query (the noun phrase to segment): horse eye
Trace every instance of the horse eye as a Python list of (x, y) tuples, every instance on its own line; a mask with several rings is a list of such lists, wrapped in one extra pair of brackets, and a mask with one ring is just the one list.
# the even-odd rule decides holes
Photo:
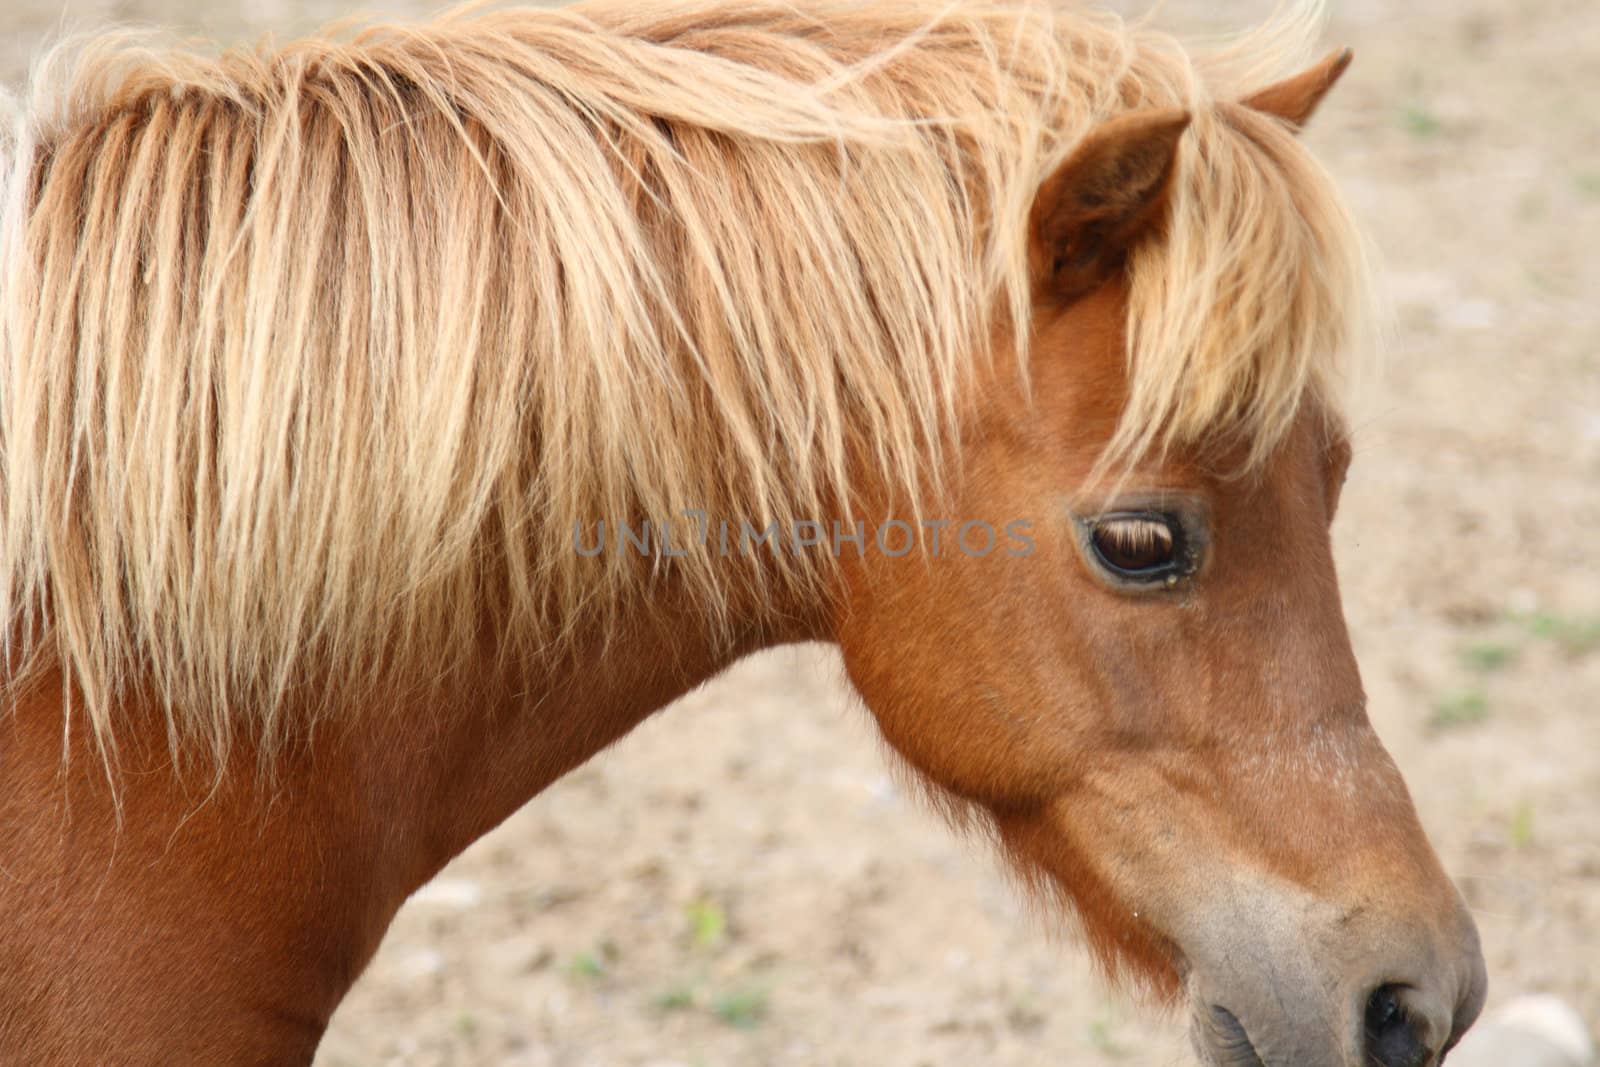
[(1139, 580), (1163, 579), (1178, 570), (1182, 545), (1181, 527), (1169, 516), (1153, 515), (1105, 515), (1093, 523), (1090, 533), (1090, 541), (1098, 560), (1117, 576)]

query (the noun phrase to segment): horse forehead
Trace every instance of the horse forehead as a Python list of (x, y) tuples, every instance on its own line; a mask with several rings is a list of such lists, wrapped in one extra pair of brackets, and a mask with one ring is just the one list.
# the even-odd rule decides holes
[(1334, 484), (1342, 484), (1354, 459), (1353, 444), (1347, 420), (1342, 413), (1326, 412), (1324, 455), (1329, 481)]
[(1035, 322), (1035, 338), (1030, 351), (1030, 372), (1038, 401), (1049, 411), (1080, 426), (1085, 424), (1110, 433), (1126, 405), (1129, 380), (1126, 351), (1127, 290), (1124, 282), (1117, 278), (1062, 308), (1044, 311)]
[(1312, 480), (1326, 490), (1335, 489), (1342, 484), (1353, 458), (1353, 450), (1347, 422), (1343, 414), (1316, 397), (1308, 396), (1302, 402), (1290, 430), (1278, 450), (1284, 461), (1273, 465), (1287, 477)]
[(1286, 537), (1300, 546), (1324, 541), (1335, 511), (1353, 450), (1341, 415), (1325, 409), (1319, 401), (1307, 399), (1289, 429), (1257, 471), (1241, 478), (1229, 475), (1248, 447), (1240, 444), (1206, 465), (1210, 475), (1206, 480), (1218, 520), (1275, 540)]
[[(1028, 363), (1030, 406), (1050, 426), (1050, 438), (1075, 449), (1091, 451), (1102, 447), (1116, 431), (1127, 406), (1130, 384), (1127, 343), (1128, 280), (1120, 275), (1064, 307), (1045, 309), (1036, 319)], [(1344, 413), (1308, 388), (1300, 399), (1297, 416), (1255, 478), (1232, 477), (1247, 464), (1254, 442), (1241, 439), (1220, 425), (1214, 434), (1165, 451), (1159, 458), (1145, 457), (1146, 476), (1167, 477), (1177, 485), (1211, 484), (1217, 493), (1239, 492), (1267, 481), (1296, 496), (1315, 484), (1335, 503), (1353, 457), (1350, 429)]]

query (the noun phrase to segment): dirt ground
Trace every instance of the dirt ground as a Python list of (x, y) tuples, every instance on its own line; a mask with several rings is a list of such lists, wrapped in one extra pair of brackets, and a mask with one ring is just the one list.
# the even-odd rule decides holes
[[(1377, 727), (1410, 781), (1425, 824), (1478, 916), (1497, 1001), (1530, 990), (1559, 994), (1600, 1025), (1600, 251), (1600, 8), (1590, 0), (1334, 0), (1328, 43), (1353, 45), (1357, 63), (1309, 133), (1379, 245), (1394, 325), (1385, 369), (1363, 389), (1356, 408), (1357, 457), (1335, 532), (1347, 607)], [(402, 911), (381, 951), (335, 1019), (317, 1063), (555, 1067), (904, 1067), (1188, 1063), (1181, 1031), (1099, 984), (1074, 946), (1047, 938), (980, 847), (955, 837), (893, 780), (870, 725), (828, 649), (804, 647), (754, 658), (648, 723), (624, 743), (563, 781), (470, 850)], [(87, 27), (112, 18), (177, 26), (227, 38), (299, 32), (342, 7), (282, 0), (195, 10), (174, 0), (71, 6), (68, 24)], [(15, 85), (27, 56), (62, 18), (57, 0), (7, 0), (0, 14), (0, 77)], [(1271, 3), (1169, 1), (1163, 19), (1181, 30), (1235, 29), (1268, 12)]]

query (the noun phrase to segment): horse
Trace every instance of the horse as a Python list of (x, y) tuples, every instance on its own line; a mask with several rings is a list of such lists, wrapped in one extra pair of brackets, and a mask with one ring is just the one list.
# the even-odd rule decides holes
[(420, 24), (341, 26), (302, 42), (209, 54), (122, 31), (58, 45), (40, 58), (0, 149), (0, 615), (5, 636), (0, 768), (0, 1060), (33, 1064), (305, 1063), (402, 902), (464, 847), (657, 710), (751, 651), (801, 639), (832, 642), (888, 745), (955, 821), (992, 837), (1031, 893), (1074, 922), (1108, 975), (1189, 1016), (1195, 1053), (1209, 1065), (1432, 1067), (1479, 1014), (1487, 983), (1474, 923), (1423, 832), (1401, 776), (1370, 725), (1339, 597), (1329, 532), (1352, 453), (1342, 394), (1371, 290), (1362, 240), (1331, 180), (1296, 135), (1351, 60), (1347, 51), (1315, 61), (1316, 11), (1289, 12), (1227, 46), (1197, 53), (1152, 27), (1038, 0), (586, 1), (565, 9), (457, 11)]

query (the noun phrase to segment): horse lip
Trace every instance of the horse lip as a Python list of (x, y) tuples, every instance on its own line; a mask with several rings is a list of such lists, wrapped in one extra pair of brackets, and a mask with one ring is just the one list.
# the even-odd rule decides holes
[(1205, 1009), (1204, 1018), (1195, 1019), (1195, 1041), (1201, 1048), (1202, 1055), (1215, 1067), (1266, 1067), (1265, 1062), (1255, 1048), (1240, 1020), (1225, 1007), (1214, 1004)]

